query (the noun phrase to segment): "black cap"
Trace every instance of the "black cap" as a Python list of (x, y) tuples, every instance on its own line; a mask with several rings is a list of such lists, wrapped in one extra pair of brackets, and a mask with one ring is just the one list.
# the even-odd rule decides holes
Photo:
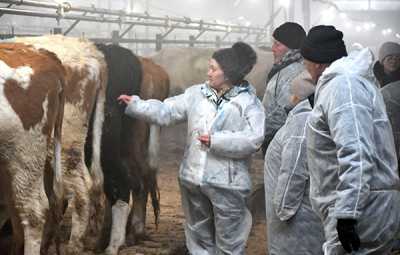
[(241, 82), (244, 78), (252, 69), (257, 60), (257, 56), (255, 52), (250, 45), (243, 42), (236, 42), (231, 48), (227, 48), (221, 49), (213, 53), (212, 58), (215, 59), (223, 71), (226, 77), (235, 85)]
[(285, 45), (289, 48), (292, 49), (300, 49), (301, 46), (306, 36), (306, 33), (302, 26), (297, 23), (291, 22), (286, 22), (281, 25), (275, 29), (272, 35), (275, 39)]
[(345, 44), (343, 40), (343, 33), (332, 26), (319, 25), (311, 28), (301, 48), (301, 53), (304, 58), (313, 62), (318, 63), (331, 63), (347, 55)]

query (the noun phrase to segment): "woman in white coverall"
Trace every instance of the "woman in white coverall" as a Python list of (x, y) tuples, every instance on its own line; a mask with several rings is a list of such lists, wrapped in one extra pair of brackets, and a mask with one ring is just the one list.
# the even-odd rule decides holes
[(203, 84), (195, 85), (185, 90), (183, 94), (169, 98), (162, 102), (155, 100), (142, 100), (137, 96), (122, 95), (117, 99), (127, 104), (126, 114), (130, 116), (163, 126), (187, 121), (188, 129), (187, 141), (183, 161), (180, 167), (179, 179), (183, 208), (185, 216), (185, 231), (187, 247), (191, 255), (238, 254), (244, 254), (246, 242), (251, 228), (252, 222), (251, 214), (246, 206), (246, 199), (250, 192), (251, 183), (248, 171), (250, 164), (251, 155), (259, 149), (264, 137), (264, 122), (265, 118), (263, 106), (256, 96), (254, 88), (243, 79), (251, 70), (256, 61), (256, 54), (250, 46), (239, 41), (230, 48), (221, 49), (215, 52), (209, 62), (208, 81)]
[(272, 140), (266, 152), (265, 158), (264, 177), (266, 205), (268, 252), (269, 255), (323, 255), (322, 245), (324, 241), (324, 235), (322, 222), (316, 213), (312, 210), (309, 198), (309, 176), (307, 164), (305, 129), (308, 118), (312, 109), (307, 97), (314, 93), (315, 88), (307, 71), (305, 71), (292, 81), (289, 91), (289, 98), (290, 106), (287, 104), (288, 117), (285, 123), (278, 131)]

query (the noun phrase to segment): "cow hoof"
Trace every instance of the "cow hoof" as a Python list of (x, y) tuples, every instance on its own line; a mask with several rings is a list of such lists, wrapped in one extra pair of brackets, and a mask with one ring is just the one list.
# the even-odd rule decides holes
[(118, 250), (120, 250), (116, 247), (109, 247), (105, 250), (104, 254), (107, 255), (118, 255)]
[(135, 238), (138, 240), (149, 240), (151, 239), (149, 235), (147, 235), (144, 231), (143, 233), (139, 233), (135, 235)]
[(134, 233), (131, 233), (126, 236), (126, 241), (125, 241), (127, 246), (129, 247), (130, 246), (134, 246), (136, 243), (136, 237)]
[(82, 254), (82, 250), (83, 250), (81, 246), (80, 246), (75, 243), (76, 244), (71, 244), (66, 247), (66, 253), (64, 254), (69, 255), (78, 255)]

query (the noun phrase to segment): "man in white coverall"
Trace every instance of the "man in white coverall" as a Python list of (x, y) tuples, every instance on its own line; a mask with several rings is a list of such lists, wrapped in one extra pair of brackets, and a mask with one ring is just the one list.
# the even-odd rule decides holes
[(301, 50), (306, 68), (317, 83), (313, 109), (309, 118), (306, 132), (307, 140), (307, 152), (310, 175), (310, 197), (312, 205), (323, 221), (326, 240), (323, 246), (324, 254), (374, 254), (378, 255), (390, 254), (394, 239), (399, 231), (400, 203), (399, 180), (397, 172), (397, 163), (392, 132), (382, 96), (374, 81), (372, 70), (374, 59), (372, 52), (367, 48), (354, 52), (348, 56), (343, 39), (343, 34), (332, 26), (316, 26), (309, 31)]

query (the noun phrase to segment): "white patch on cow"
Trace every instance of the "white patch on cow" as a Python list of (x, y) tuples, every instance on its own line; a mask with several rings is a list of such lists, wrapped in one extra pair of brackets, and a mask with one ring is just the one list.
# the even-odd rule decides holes
[[(12, 131), (13, 129), (18, 130), (22, 129), (23, 125), (20, 119), (11, 106), (8, 101), (8, 100), (5, 95), (4, 90), (4, 85), (7, 79), (12, 76), (13, 71), (12, 70), (9, 66), (2, 61), (0, 59), (0, 122), (2, 127), (2, 131), (7, 130), (8, 130)], [(0, 134), (0, 136), (3, 135), (4, 137), (4, 134)]]
[(41, 122), (42, 126), (43, 125), (47, 122), (48, 104), (48, 94), (47, 96), (43, 102), (42, 105), (43, 112), (43, 116)]
[(149, 166), (153, 169), (158, 169), (159, 164), (159, 160), (160, 140), (160, 135), (161, 129), (159, 126), (155, 125), (150, 125), (149, 145), (148, 152), (149, 150)]
[(13, 68), (9, 67), (6, 63), (0, 60), (0, 82), (4, 84), (5, 80), (11, 79), (16, 81), (18, 85), (25, 89), (29, 88), (30, 79), (34, 72), (32, 68), (28, 66), (22, 66), (17, 68)]
[(54, 152), (55, 154), (53, 160), (54, 160), (53, 165), (54, 172), (53, 187), (54, 192), (57, 198), (60, 199), (62, 198), (63, 188), (62, 174), (61, 155), (61, 142), (57, 137), (55, 140), (55, 148)]
[(108, 246), (104, 252), (108, 255), (117, 255), (120, 247), (122, 245), (125, 243), (126, 226), (129, 213), (129, 205), (125, 202), (120, 200), (116, 200), (118, 201), (112, 206), (112, 226), (111, 231), (110, 242)]
[(99, 187), (103, 185), (103, 171), (101, 165), (100, 157), (101, 153), (101, 146), (102, 128), (104, 120), (104, 115), (105, 93), (105, 88), (99, 91), (98, 99), (95, 106), (95, 113), (93, 127), (93, 146), (92, 163), (91, 170), (94, 181), (94, 186)]
[(87, 66), (87, 68), (89, 72), (89, 79), (98, 79), (99, 75), (100, 75), (99, 72), (100, 68), (99, 63), (96, 59), (90, 58), (92, 59), (88, 59)]

